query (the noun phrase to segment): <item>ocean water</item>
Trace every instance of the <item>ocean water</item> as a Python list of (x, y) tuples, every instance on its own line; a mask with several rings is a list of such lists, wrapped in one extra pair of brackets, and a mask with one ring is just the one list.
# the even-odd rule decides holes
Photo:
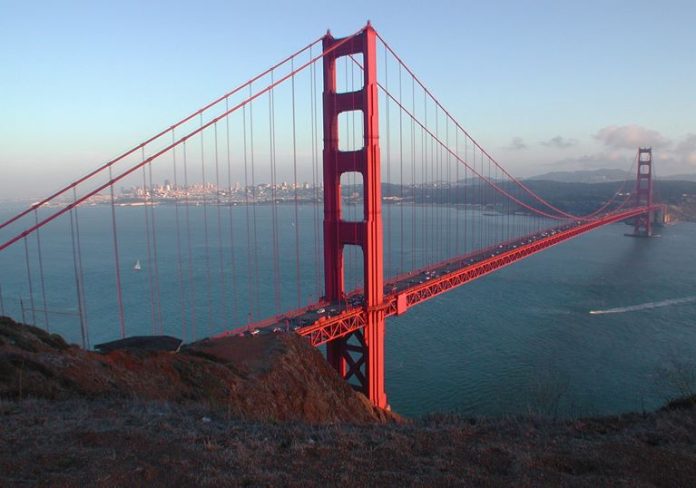
[[(655, 408), (676, 392), (668, 373), (696, 366), (696, 253), (696, 225), (683, 223), (660, 229), (661, 238), (636, 239), (623, 236), (630, 228), (622, 224), (610, 225), (553, 248), (410, 310), (408, 314), (388, 320), (386, 342), (386, 384), (389, 401), (394, 410), (410, 416), (452, 410), (467, 415), (513, 415), (531, 411), (563, 416), (616, 413)], [(278, 207), (278, 275), (273, 277), (272, 213), (270, 207), (201, 208), (156, 208), (157, 246), (157, 280), (155, 284), (153, 246), (148, 258), (145, 208), (118, 208), (119, 252), (127, 335), (162, 332), (190, 340), (212, 334), (315, 300), (322, 290), (321, 272), (313, 265), (322, 245), (314, 224), (322, 218), (322, 210), (310, 205)], [(33, 292), (28, 290), (25, 248), (22, 242), (0, 253), (2, 304), (7, 314), (59, 332), (75, 343), (81, 340), (69, 218), (63, 218), (41, 230), (46, 304), (44, 308), (35, 237), (27, 241)], [(486, 217), (477, 212), (417, 210), (402, 221), (399, 208), (384, 210), (389, 276), (411, 267), (502, 239), (506, 217)], [(110, 208), (97, 206), (78, 209), (89, 339), (92, 345), (119, 337)], [(462, 239), (428, 242), (427, 228), (435, 221), (459, 232)], [(346, 251), (346, 281), (349, 288), (361, 281), (358, 250)], [(519, 232), (545, 223), (518, 216), (516, 223)], [(256, 231), (247, 225), (247, 212), (256, 212)], [(5, 206), (0, 212), (2, 221), (16, 210)], [(159, 299), (151, 300), (150, 288), (159, 287)], [(298, 248), (295, 239), (296, 225), (301, 229)], [(136, 260), (141, 262), (143, 271), (132, 270)], [(0, 234), (3, 238), (19, 226)]]

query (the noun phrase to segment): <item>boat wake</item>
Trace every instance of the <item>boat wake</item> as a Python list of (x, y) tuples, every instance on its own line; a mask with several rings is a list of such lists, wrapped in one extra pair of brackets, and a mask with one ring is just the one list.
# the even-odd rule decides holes
[(682, 298), (672, 299), (654, 302), (650, 302), (632, 306), (614, 308), (603, 310), (592, 310), (588, 312), (591, 314), (609, 314), (631, 312), (663, 307), (688, 303), (696, 302), (696, 296)]

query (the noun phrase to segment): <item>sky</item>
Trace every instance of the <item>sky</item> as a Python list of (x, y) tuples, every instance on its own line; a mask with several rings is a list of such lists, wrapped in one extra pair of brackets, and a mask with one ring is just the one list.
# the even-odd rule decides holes
[(356, 32), (368, 19), (464, 127), (514, 175), (527, 176), (553, 171), (607, 168), (628, 169), (638, 145), (653, 145), (658, 175), (696, 173), (696, 2), (686, 1), (444, 1), (253, 1), (62, 1), (0, 0), (0, 197), (38, 196), (74, 179), (176, 121), (330, 29), (336, 37)]

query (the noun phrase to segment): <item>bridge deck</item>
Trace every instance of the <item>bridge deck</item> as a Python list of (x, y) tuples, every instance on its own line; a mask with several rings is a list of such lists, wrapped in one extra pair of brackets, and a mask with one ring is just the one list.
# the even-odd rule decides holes
[[(387, 317), (405, 313), (410, 307), (507, 266), (527, 257), (602, 226), (621, 221), (646, 213), (655, 207), (640, 207), (609, 213), (591, 221), (576, 221), (542, 231), (435, 264), (389, 280), (385, 285), (385, 296), (383, 306)], [(341, 303), (318, 302), (296, 310), (220, 334), (220, 336), (243, 334), (261, 334), (277, 332), (293, 331), (308, 338), (313, 345), (317, 346), (346, 335), (365, 326), (365, 315), (361, 290), (355, 290)]]

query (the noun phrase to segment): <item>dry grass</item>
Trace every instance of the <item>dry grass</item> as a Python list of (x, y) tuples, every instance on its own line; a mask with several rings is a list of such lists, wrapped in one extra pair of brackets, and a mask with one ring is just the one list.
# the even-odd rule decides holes
[[(650, 414), (554, 421), (565, 384), (553, 378), (537, 390), (540, 408), (532, 416), (497, 419), (473, 419), (441, 413), (409, 423), (383, 423), (398, 418), (376, 410), (340, 380), (317, 351), (300, 338), (267, 336), (262, 341), (207, 344), (178, 353), (114, 352), (103, 356), (66, 345), (60, 338), (0, 318), (0, 400), (0, 453), (0, 486), (315, 486), (625, 486), (692, 487), (696, 478), (696, 397), (684, 398)], [(689, 385), (692, 377), (676, 374), (677, 385)]]
[(62, 400), (73, 398), (129, 398), (205, 404), (224, 412), (227, 418), (316, 422), (350, 422), (361, 423), (399, 421), (398, 416), (373, 407), (364, 396), (353, 391), (324, 360), (321, 353), (296, 334), (276, 334), (252, 337), (232, 337), (195, 343), (175, 352), (122, 350), (101, 354), (66, 345), (59, 336), (48, 335), (40, 329), (19, 324), (5, 317), (0, 317), (0, 398), (20, 399), (28, 397)]
[(696, 400), (649, 414), (561, 422), (521, 418), (476, 420), (452, 416), (433, 416), (410, 424), (366, 425), (337, 424), (267, 423), (228, 420), (218, 411), (196, 404), (101, 399), (56, 401), (38, 400), (8, 401), (0, 403), (2, 422), (0, 433), (0, 484), (26, 486), (49, 484), (53, 486), (332, 486), (340, 484), (360, 486), (693, 486), (696, 474)]

